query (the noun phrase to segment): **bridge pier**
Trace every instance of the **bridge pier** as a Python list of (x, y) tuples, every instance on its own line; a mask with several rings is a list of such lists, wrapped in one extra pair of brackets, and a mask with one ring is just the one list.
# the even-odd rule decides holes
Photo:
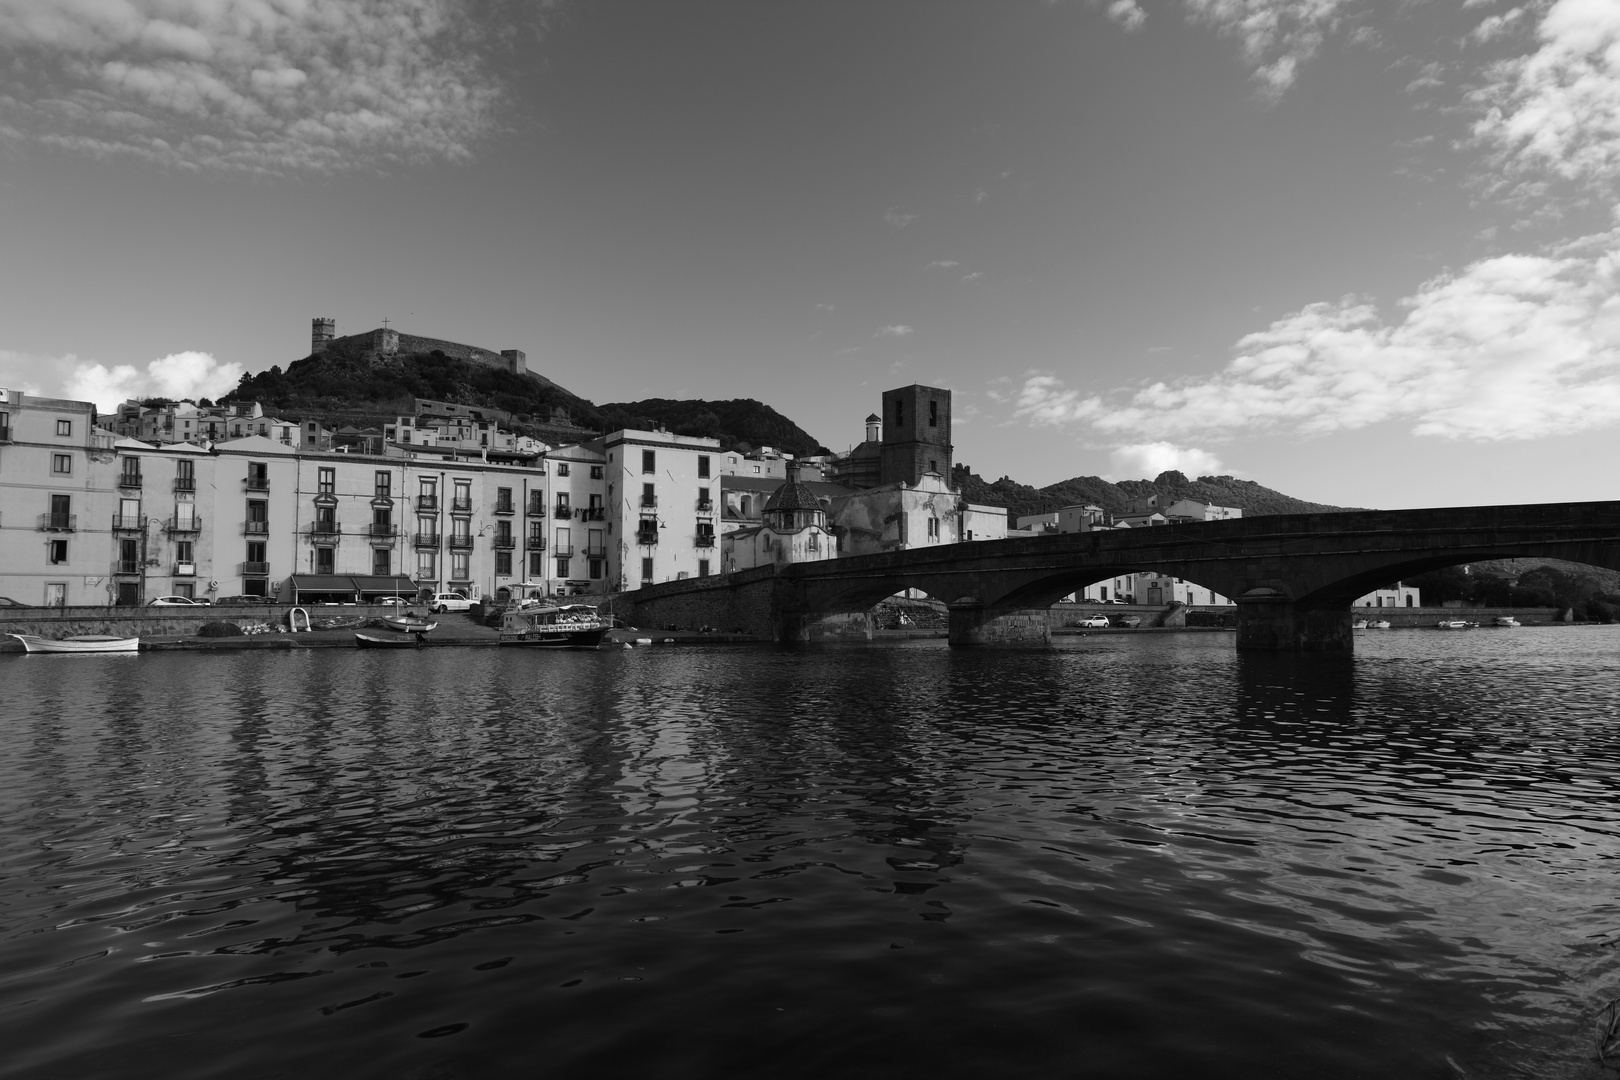
[(824, 613), (802, 612), (779, 612), (774, 619), (774, 639), (779, 642), (872, 641), (874, 636), (875, 616), (873, 612), (842, 612)]
[(1236, 601), (1238, 607), (1237, 648), (1243, 651), (1266, 652), (1354, 652), (1350, 608), (1307, 607), (1280, 596), (1239, 596)]
[(1044, 608), (1028, 610), (1010, 609), (989, 609), (977, 602), (950, 605), (948, 640), (951, 647), (986, 645), (1017, 646), (1050, 644), (1050, 611)]

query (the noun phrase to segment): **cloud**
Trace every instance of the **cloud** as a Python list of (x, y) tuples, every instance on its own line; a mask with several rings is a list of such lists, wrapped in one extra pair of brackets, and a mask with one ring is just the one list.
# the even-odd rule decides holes
[(909, 337), (915, 332), (912, 326), (897, 324), (885, 326), (873, 336), (879, 338), (898, 338)]
[(982, 280), (985, 276), (984, 272), (977, 271), (962, 275), (961, 282), (966, 283)]
[(1135, 0), (1111, 0), (1106, 5), (1105, 10), (1107, 17), (1120, 25), (1128, 32), (1137, 31), (1146, 21), (1146, 13)]
[(1403, 303), (1404, 317), (1386, 322), (1370, 302), (1356, 298), (1312, 304), (1238, 341), (1232, 361), (1219, 373), (1102, 395), (1077, 392), (1049, 372), (1031, 372), (1011, 400), (1013, 418), (1037, 425), (1080, 424), (1104, 434), (1166, 429), (1215, 439), (1263, 433), (1308, 436), (1355, 430), (1390, 421), (1409, 424), (1413, 435), (1487, 441), (1532, 439), (1609, 427), (1620, 421), (1620, 230), (1571, 242), (1541, 255), (1508, 255), (1487, 259), (1428, 281)]
[(1182, 0), (1190, 17), (1225, 36), (1237, 39), (1263, 96), (1274, 99), (1281, 96), (1296, 80), (1299, 68), (1317, 54), (1327, 36), (1347, 21), (1354, 0)]
[(816, 303), (814, 306), (814, 310), (821, 312), (834, 312), (836, 309), (835, 305), (828, 303)]
[(928, 263), (925, 269), (948, 269), (958, 267), (959, 261), (946, 259), (944, 260), (935, 260)]
[[(481, 21), (459, 0), (0, 0), (0, 139), (34, 141), (93, 156), (134, 158), (174, 168), (267, 174), (328, 173), (440, 160), (465, 161), (493, 130), (502, 93), (492, 56), (517, 37), (498, 15), (509, 0), (480, 4)], [(545, 3), (524, 19), (538, 26)]]
[(884, 220), (894, 228), (903, 228), (918, 219), (920, 215), (913, 213), (904, 213), (892, 207), (883, 214)]
[(1523, 194), (1541, 194), (1533, 180), (1551, 178), (1586, 186), (1611, 202), (1614, 185), (1620, 181), (1620, 5), (1604, 0), (1559, 0), (1547, 8), (1534, 33), (1539, 45), (1534, 52), (1489, 66), (1484, 83), (1469, 98), (1479, 117), (1471, 132), (1477, 144), (1488, 151), (1494, 168), (1532, 182)]
[(246, 370), (242, 364), (220, 361), (206, 352), (189, 351), (174, 353), (146, 364), (144, 371), (131, 364), (108, 365), (69, 354), (54, 356), (0, 349), (0, 384), (32, 394), (93, 402), (102, 413), (111, 412), (126, 399), (154, 397), (180, 398), (219, 397), (235, 388)]
[(1220, 475), (1224, 470), (1219, 458), (1210, 452), (1195, 448), (1184, 448), (1165, 441), (1123, 445), (1113, 450), (1110, 455), (1113, 468), (1113, 478), (1124, 479), (1143, 477), (1151, 478), (1170, 470), (1178, 470), (1189, 476)]

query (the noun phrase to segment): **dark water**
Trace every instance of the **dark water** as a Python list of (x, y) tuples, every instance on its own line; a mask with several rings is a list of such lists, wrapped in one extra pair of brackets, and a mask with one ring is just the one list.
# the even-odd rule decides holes
[(1592, 1018), (1620, 981), (1620, 628), (1369, 633), (1353, 662), (1237, 657), (1228, 634), (1074, 638), (1049, 651), (950, 651), (938, 643), (797, 650), (729, 646), (564, 654), (479, 650), (0, 658), (0, 1075), (8, 1077), (1323, 1077), (1594, 1077)]

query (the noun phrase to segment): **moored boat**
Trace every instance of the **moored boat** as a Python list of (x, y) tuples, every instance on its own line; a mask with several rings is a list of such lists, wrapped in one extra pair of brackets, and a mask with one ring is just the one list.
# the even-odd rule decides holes
[(59, 639), (52, 639), (33, 635), (12, 633), (8, 635), (20, 640), (28, 653), (131, 653), (139, 650), (139, 637), (121, 637), (110, 635), (77, 635)]
[(543, 604), (538, 606), (514, 607), (503, 614), (500, 632), (500, 645), (565, 648), (596, 648), (612, 625), (610, 621), (603, 619), (594, 606), (583, 604)]
[(1376, 619), (1367, 621), (1367, 629), (1390, 629), (1391, 625), (1390, 621), (1382, 619)]
[(1437, 628), (1445, 630), (1463, 630), (1476, 628), (1479, 624), (1462, 620), (1441, 620), (1436, 624)]
[(1499, 615), (1494, 618), (1491, 624), (1494, 627), (1518, 627), (1522, 625), (1516, 618), (1510, 615)]
[(403, 633), (426, 633), (436, 628), (437, 624), (436, 620), (420, 616), (404, 614), (396, 616), (385, 616), (381, 620), (388, 629)]
[(412, 649), (421, 647), (423, 642), (419, 634), (391, 635), (370, 634), (357, 631), (355, 635), (357, 648), (377, 648)]
[(1352, 628), (1354, 630), (1368, 629), (1368, 620), (1362, 618), (1353, 619)]

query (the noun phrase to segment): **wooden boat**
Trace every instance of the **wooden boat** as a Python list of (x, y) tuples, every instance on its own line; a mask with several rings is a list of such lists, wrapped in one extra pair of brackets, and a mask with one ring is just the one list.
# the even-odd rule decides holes
[(33, 635), (13, 633), (9, 635), (21, 641), (28, 653), (130, 653), (138, 651), (139, 637), (119, 637), (111, 635), (76, 635), (61, 639), (50, 639)]
[(422, 647), (423, 641), (419, 633), (411, 633), (403, 635), (392, 635), (370, 634), (363, 632), (355, 632), (356, 646), (360, 648), (397, 649), (413, 649)]
[(404, 614), (396, 616), (385, 616), (381, 620), (388, 629), (403, 633), (426, 633), (436, 628), (437, 624), (436, 620), (421, 616)]
[(596, 648), (612, 625), (610, 621), (602, 618), (594, 606), (583, 604), (543, 604), (536, 606), (514, 606), (503, 613), (499, 644), (504, 645), (561, 648)]

